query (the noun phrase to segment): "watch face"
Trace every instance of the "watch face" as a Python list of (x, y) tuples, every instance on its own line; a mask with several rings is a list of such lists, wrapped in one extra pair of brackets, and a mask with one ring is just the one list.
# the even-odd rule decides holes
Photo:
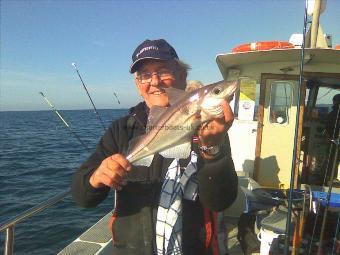
[(206, 146), (203, 146), (199, 147), (200, 151), (206, 154), (210, 155), (214, 155), (218, 154), (220, 150), (219, 146), (212, 146), (208, 147)]
[(219, 146), (212, 146), (209, 153), (211, 155), (217, 155), (215, 154), (219, 153), (220, 149), (219, 151)]

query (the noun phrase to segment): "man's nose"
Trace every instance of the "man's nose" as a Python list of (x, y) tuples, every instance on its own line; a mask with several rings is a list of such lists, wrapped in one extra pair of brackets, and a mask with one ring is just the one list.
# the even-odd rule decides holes
[(152, 73), (150, 85), (153, 86), (159, 86), (160, 82), (160, 79), (157, 73), (155, 72), (156, 73)]

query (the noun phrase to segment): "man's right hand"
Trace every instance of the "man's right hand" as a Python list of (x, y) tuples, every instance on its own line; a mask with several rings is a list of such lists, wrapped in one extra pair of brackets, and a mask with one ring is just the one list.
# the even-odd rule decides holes
[(131, 165), (127, 159), (123, 155), (119, 154), (115, 154), (103, 160), (101, 164), (93, 173), (89, 181), (92, 187), (96, 188), (100, 188), (106, 186), (112, 187), (117, 190), (121, 190), (123, 186), (127, 184), (126, 179), (127, 172), (131, 170)]

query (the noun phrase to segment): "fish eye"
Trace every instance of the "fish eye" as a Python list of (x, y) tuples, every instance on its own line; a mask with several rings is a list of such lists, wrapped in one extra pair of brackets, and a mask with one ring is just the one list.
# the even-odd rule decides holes
[(217, 87), (215, 88), (214, 88), (212, 92), (213, 92), (213, 94), (217, 95), (221, 93), (221, 88)]

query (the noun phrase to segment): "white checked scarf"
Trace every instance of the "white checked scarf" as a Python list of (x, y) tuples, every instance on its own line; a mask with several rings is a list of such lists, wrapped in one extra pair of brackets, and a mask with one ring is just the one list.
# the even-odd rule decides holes
[(172, 162), (168, 168), (162, 188), (157, 215), (156, 230), (156, 237), (157, 255), (182, 255), (182, 198), (190, 200), (196, 200), (198, 189), (198, 184), (196, 179), (197, 163), (197, 154), (194, 152), (191, 153), (191, 160), (181, 175), (181, 168), (177, 159)]

